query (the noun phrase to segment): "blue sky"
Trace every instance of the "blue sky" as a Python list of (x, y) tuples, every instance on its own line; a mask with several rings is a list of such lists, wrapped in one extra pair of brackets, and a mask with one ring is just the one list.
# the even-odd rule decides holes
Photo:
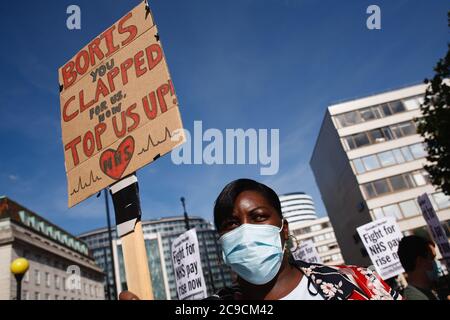
[[(280, 129), (280, 170), (276, 176), (259, 176), (260, 167), (253, 165), (173, 165), (169, 155), (138, 171), (144, 219), (182, 214), (179, 196), (185, 196), (189, 214), (212, 220), (213, 201), (224, 185), (235, 178), (248, 177), (267, 183), (280, 193), (303, 191), (313, 196), (320, 217), (327, 214), (308, 164), (326, 107), (331, 103), (420, 82), (433, 74), (432, 69), (438, 59), (444, 55), (449, 37), (446, 14), (450, 7), (445, 0), (421, 1), (397, 0), (393, 1), (233, 0), (156, 0), (150, 1), (180, 104), (185, 128), (192, 130), (194, 120), (202, 120), (204, 128), (233, 128)], [(93, 197), (68, 210), (61, 130), (57, 69), (93, 38), (134, 7), (139, 1), (76, 0), (72, 1), (0, 1), (2, 46), (0, 53), (0, 195), (6, 195), (75, 234), (103, 226), (106, 222), (103, 198)], [(381, 30), (367, 30), (366, 25), (366, 7), (375, 3), (381, 7)], [(66, 9), (71, 3), (81, 7), (81, 30), (67, 30), (66, 25)]]

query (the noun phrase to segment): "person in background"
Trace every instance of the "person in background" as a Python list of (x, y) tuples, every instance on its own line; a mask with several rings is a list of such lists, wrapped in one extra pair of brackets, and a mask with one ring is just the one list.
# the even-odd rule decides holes
[(436, 255), (436, 252), (434, 243), (419, 236), (411, 235), (402, 238), (399, 244), (398, 253), (400, 261), (407, 275), (408, 286), (404, 290), (403, 295), (406, 300), (438, 300), (437, 295), (433, 292), (432, 287), (438, 279), (438, 267), (435, 259)]

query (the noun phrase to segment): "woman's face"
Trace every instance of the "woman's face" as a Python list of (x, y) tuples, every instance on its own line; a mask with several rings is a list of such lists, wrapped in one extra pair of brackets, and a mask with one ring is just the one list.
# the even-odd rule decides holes
[[(221, 236), (243, 224), (270, 224), (279, 227), (282, 225), (282, 220), (279, 214), (261, 194), (255, 191), (245, 191), (240, 193), (235, 202), (232, 214), (224, 219), (222, 223), (219, 227), (219, 235)], [(284, 241), (287, 240), (288, 234), (288, 228), (286, 220), (283, 225), (282, 236), (282, 243), (284, 246)]]

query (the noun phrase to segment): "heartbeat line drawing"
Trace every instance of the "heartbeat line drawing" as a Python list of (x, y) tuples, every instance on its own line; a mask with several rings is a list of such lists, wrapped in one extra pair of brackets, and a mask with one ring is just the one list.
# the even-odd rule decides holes
[(89, 182), (85, 183), (82, 182), (82, 179), (80, 175), (78, 185), (77, 187), (73, 189), (72, 193), (70, 194), (71, 196), (77, 193), (81, 190), (83, 190), (88, 187), (92, 185), (94, 183), (102, 179), (103, 178), (96, 176), (95, 178), (93, 172), (91, 169), (90, 173)]
[(140, 155), (145, 152), (147, 152), (150, 148), (151, 145), (153, 148), (165, 142), (167, 139), (172, 138), (172, 135), (170, 131), (166, 126), (165, 128), (165, 135), (163, 140), (156, 140), (156, 142), (154, 142), (152, 137), (149, 133), (148, 137), (147, 146), (141, 150), (138, 154), (139, 155)]

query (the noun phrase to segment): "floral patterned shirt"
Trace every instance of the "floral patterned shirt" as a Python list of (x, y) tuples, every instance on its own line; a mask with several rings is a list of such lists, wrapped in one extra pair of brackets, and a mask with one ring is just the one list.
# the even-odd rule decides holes
[[(297, 267), (308, 279), (308, 289), (310, 294), (314, 295), (319, 294), (326, 300), (402, 300), (401, 295), (386, 284), (377, 273), (369, 269), (355, 266), (342, 265), (338, 266), (329, 266), (296, 260), (292, 258), (289, 262)], [(235, 287), (222, 289), (216, 294), (207, 299), (235, 300), (235, 294), (240, 292), (239, 287)]]

